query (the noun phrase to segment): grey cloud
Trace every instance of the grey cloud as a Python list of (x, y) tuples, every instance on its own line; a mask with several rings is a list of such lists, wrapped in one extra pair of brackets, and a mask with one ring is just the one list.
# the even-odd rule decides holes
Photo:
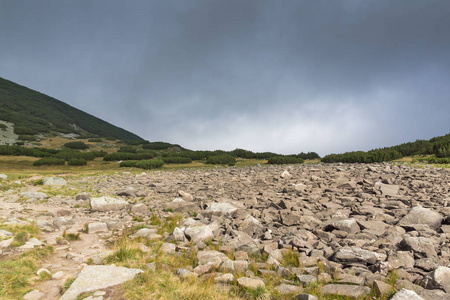
[(230, 149), (241, 147), (257, 151), (275, 151), (285, 153), (316, 150), (321, 154), (352, 150), (362, 150), (445, 134), (450, 124), (445, 112), (449, 109), (448, 95), (450, 42), (448, 38), (450, 25), (450, 3), (446, 1), (276, 1), (232, 1), (90, 1), (1, 1), (0, 6), (0, 42), (1, 76), (55, 97), (151, 140), (163, 140), (181, 144), (193, 149)]

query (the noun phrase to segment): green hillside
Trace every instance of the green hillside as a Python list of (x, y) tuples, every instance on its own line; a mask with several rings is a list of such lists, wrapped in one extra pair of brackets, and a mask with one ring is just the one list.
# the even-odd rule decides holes
[(142, 138), (130, 132), (102, 120), (51, 97), (4, 79), (0, 77), (0, 120), (15, 123), (14, 132), (19, 135), (28, 135), (54, 133), (75, 133), (85, 136), (89, 136), (108, 137), (123, 140), (129, 140), (142, 141)]

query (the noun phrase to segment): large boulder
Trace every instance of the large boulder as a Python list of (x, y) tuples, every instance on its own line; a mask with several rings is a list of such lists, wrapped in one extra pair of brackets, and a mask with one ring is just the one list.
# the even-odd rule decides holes
[(407, 251), (413, 251), (414, 255), (419, 258), (433, 257), (437, 256), (437, 255), (433, 241), (431, 239), (423, 237), (405, 237), (400, 243), (400, 249)]
[(199, 225), (201, 226), (196, 226), (188, 228), (185, 231), (185, 235), (195, 244), (200, 241), (204, 242), (212, 239), (214, 236), (212, 229), (209, 226), (205, 225)]
[(425, 277), (423, 281), (424, 283), (424, 287), (428, 289), (441, 289), (445, 291), (446, 293), (450, 293), (450, 268), (442, 266), (440, 266), (437, 268)]
[(391, 299), (392, 300), (425, 300), (416, 293), (414, 291), (405, 289), (402, 289), (396, 293)]
[(106, 196), (103, 197), (93, 198), (90, 199), (90, 205), (91, 211), (116, 211), (130, 208), (131, 206), (128, 202), (124, 200)]
[(369, 287), (355, 285), (337, 284), (328, 284), (322, 287), (322, 294), (325, 296), (330, 295), (334, 295), (360, 299), (370, 294), (370, 290), (371, 291)]
[(386, 258), (386, 256), (375, 252), (370, 251), (355, 247), (344, 247), (337, 250), (334, 254), (332, 258), (333, 261), (344, 263), (354, 263), (371, 264), (371, 265), (375, 264), (379, 261), (384, 261)]
[(43, 185), (46, 186), (63, 186), (67, 184), (67, 181), (64, 179), (60, 177), (47, 177), (43, 179)]
[(405, 226), (419, 224), (427, 225), (431, 228), (435, 230), (440, 227), (443, 219), (443, 216), (433, 210), (418, 206), (412, 208), (407, 215), (402, 218), (398, 223), (399, 226)]
[(137, 275), (144, 272), (139, 269), (131, 269), (123, 267), (117, 267), (113, 265), (105, 266), (104, 265), (94, 266), (86, 265), (67, 291), (63, 295), (59, 300), (73, 300), (77, 299), (78, 295), (84, 292), (94, 291), (121, 284), (132, 279)]

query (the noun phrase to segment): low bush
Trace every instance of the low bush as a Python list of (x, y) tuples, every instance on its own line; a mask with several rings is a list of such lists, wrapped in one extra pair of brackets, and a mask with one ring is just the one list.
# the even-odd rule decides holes
[(158, 168), (160, 168), (164, 165), (164, 161), (160, 159), (153, 159), (149, 160), (141, 160), (136, 163), (136, 167), (148, 170)]
[(300, 164), (304, 162), (304, 160), (300, 158), (289, 156), (276, 156), (268, 159), (268, 164)]
[(8, 128), (7, 125), (6, 125), (2, 123), (0, 123), (0, 129), (7, 129)]
[(235, 157), (231, 156), (232, 155), (222, 154), (224, 155), (219, 155), (209, 156), (206, 161), (207, 164), (220, 164), (235, 165), (236, 161)]
[(41, 166), (45, 165), (50, 166), (61, 165), (65, 165), (65, 161), (66, 160), (53, 157), (44, 157), (46, 158), (42, 158), (33, 162), (33, 166)]
[(120, 149), (116, 152), (125, 153), (136, 153), (137, 151), (137, 149), (130, 146), (123, 146), (125, 147), (120, 147)]
[(192, 162), (192, 159), (188, 157), (178, 157), (170, 156), (168, 157), (164, 157), (160, 158), (165, 162), (163, 163), (170, 164), (187, 164)]
[(72, 159), (83, 159), (89, 161), (93, 160), (96, 156), (95, 156), (94, 152), (81, 152), (73, 150), (69, 150), (65, 149), (67, 150), (63, 150), (53, 156), (57, 157), (55, 158), (65, 159), (63, 160), (69, 161)]
[(89, 148), (90, 147), (83, 142), (77, 141), (79, 142), (69, 142), (64, 144), (64, 147), (68, 148), (73, 149), (81, 150)]
[(130, 160), (143, 160), (155, 158), (154, 157), (152, 153), (125, 153), (117, 152), (115, 153), (108, 154), (103, 157), (104, 161), (111, 161)]
[(19, 140), (26, 141), (36, 141), (36, 137), (33, 135), (20, 135), (18, 136)]
[(68, 161), (68, 165), (71, 166), (83, 166), (87, 165), (87, 161), (84, 159), (73, 158)]
[(89, 141), (87, 142), (100, 142), (104, 141), (100, 138), (92, 138), (87, 140)]

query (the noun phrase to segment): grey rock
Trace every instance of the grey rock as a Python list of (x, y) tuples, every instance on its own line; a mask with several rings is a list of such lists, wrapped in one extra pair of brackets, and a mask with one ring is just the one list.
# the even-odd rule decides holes
[(197, 260), (199, 265), (206, 264), (210, 262), (218, 263), (217, 267), (224, 261), (228, 259), (228, 257), (223, 253), (214, 250), (211, 250), (207, 251), (201, 251), (197, 252)]
[(400, 249), (408, 251), (413, 251), (415, 256), (422, 257), (420, 258), (437, 256), (433, 242), (431, 239), (423, 237), (406, 237), (401, 241), (400, 245)]
[(72, 300), (76, 299), (78, 295), (84, 292), (95, 291), (101, 289), (103, 289), (120, 284), (132, 279), (137, 275), (144, 272), (139, 269), (131, 269), (123, 267), (109, 266), (90, 266), (88, 265), (83, 268), (77, 278), (59, 300)]
[(37, 300), (44, 299), (45, 293), (40, 291), (36, 289), (34, 289), (34, 290), (30, 292), (23, 296), (23, 299), (26, 300)]
[(352, 234), (356, 233), (360, 231), (360, 228), (358, 224), (354, 218), (350, 218), (352, 219), (347, 219), (335, 221), (330, 224), (333, 228), (344, 231), (348, 233)]
[(174, 274), (182, 278), (187, 278), (194, 277), (192, 278), (198, 277), (198, 274), (195, 273), (185, 269), (177, 269)]
[(131, 205), (126, 201), (124, 200), (106, 196), (103, 197), (93, 198), (90, 199), (90, 205), (91, 211), (116, 211), (130, 208)]
[(318, 298), (316, 296), (308, 294), (300, 294), (294, 299), (299, 300), (318, 300)]
[(209, 226), (205, 225), (201, 225), (201, 226), (190, 227), (185, 230), (185, 235), (195, 244), (200, 241), (204, 242), (212, 239), (214, 236), (213, 232)]
[(46, 186), (63, 186), (67, 184), (67, 181), (64, 179), (60, 177), (46, 177), (44, 178), (43, 179), (43, 185)]
[(407, 251), (397, 251), (390, 254), (389, 254), (387, 262), (388, 262), (390, 266), (394, 269), (403, 268), (407, 269), (411, 269), (413, 268), (415, 263), (414, 258), (411, 252)]
[(280, 294), (284, 295), (291, 294), (297, 294), (303, 291), (301, 287), (289, 284), (285, 284), (283, 283), (275, 287), (275, 291), (276, 289)]
[(309, 275), (297, 275), (297, 278), (303, 286), (306, 286), (312, 283), (317, 281), (317, 278), (315, 276)]
[(378, 253), (370, 251), (355, 247), (344, 247), (337, 250), (334, 254), (332, 258), (333, 261), (344, 263), (355, 263), (370, 264), (372, 265), (377, 263), (377, 261), (384, 261), (386, 257), (384, 257)]
[(394, 196), (398, 195), (399, 190), (399, 186), (397, 185), (390, 185), (381, 183), (377, 183), (374, 185), (378, 186), (383, 195), (388, 196)]
[(442, 266), (440, 266), (437, 268), (425, 277), (423, 281), (424, 283), (424, 287), (428, 289), (439, 289), (443, 290), (447, 293), (450, 293), (450, 268)]
[(45, 193), (39, 192), (23, 192), (19, 194), (21, 196), (30, 199), (34, 199), (39, 200), (48, 199), (48, 197)]
[(141, 203), (138, 204), (134, 205), (133, 205), (131, 209), (131, 212), (136, 214), (147, 215), (149, 213), (149, 209), (148, 208), (145, 204)]
[(209, 207), (209, 211), (219, 214), (229, 214), (234, 212), (237, 211), (237, 208), (228, 203), (214, 203)]
[(436, 212), (432, 210), (418, 206), (411, 209), (408, 214), (401, 219), (397, 224), (401, 226), (417, 224), (422, 224), (427, 225), (431, 228), (435, 230), (440, 227), (443, 220), (443, 216)]
[(239, 277), (237, 281), (240, 287), (247, 288), (256, 289), (259, 287), (265, 287), (265, 286), (264, 282), (260, 279), (245, 277), (241, 277), (240, 279)]
[(403, 289), (394, 294), (394, 296), (390, 299), (393, 300), (426, 300), (421, 297), (415, 292), (411, 290)]
[(370, 294), (370, 288), (365, 286), (348, 285), (342, 284), (328, 284), (322, 287), (322, 294), (325, 295), (335, 295), (347, 297), (352, 297), (358, 299), (359, 299), (366, 296)]
[(88, 224), (88, 233), (105, 232), (109, 231), (108, 230), (107, 224), (102, 222), (93, 222)]

